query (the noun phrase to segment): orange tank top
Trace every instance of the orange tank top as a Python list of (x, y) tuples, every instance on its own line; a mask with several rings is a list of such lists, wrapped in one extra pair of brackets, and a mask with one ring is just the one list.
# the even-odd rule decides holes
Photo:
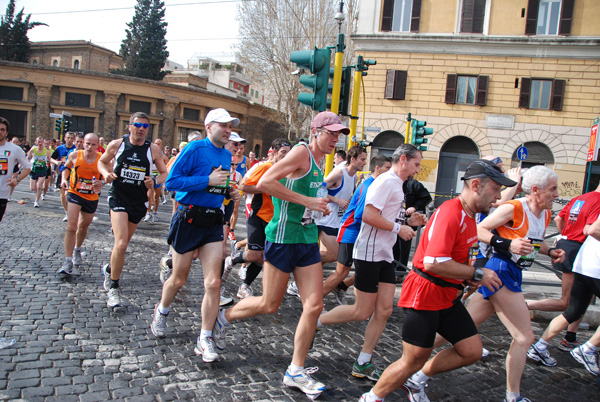
[(84, 150), (79, 150), (77, 153), (77, 157), (76, 162), (71, 170), (70, 183), (68, 192), (75, 194), (87, 200), (92, 201), (98, 200), (98, 194), (96, 194), (93, 188), (93, 179), (100, 180), (101, 176), (98, 170), (98, 161), (102, 154), (98, 151), (95, 161), (90, 164), (85, 161), (83, 155)]

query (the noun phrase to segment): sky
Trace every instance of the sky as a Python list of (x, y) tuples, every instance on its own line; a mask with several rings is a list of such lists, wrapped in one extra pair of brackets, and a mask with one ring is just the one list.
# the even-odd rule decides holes
[[(16, 0), (16, 13), (24, 7), (24, 14), (31, 14), (30, 21), (43, 22), (50, 26), (37, 26), (28, 32), (30, 42), (68, 40), (85, 40), (114, 51), (118, 53), (121, 42), (125, 37), (126, 24), (132, 21), (137, 0), (104, 0), (100, 1), (80, 0)], [(240, 0), (164, 0), (166, 8), (165, 19), (167, 23), (167, 49), (170, 53), (169, 60), (187, 66), (187, 60), (197, 51), (217, 59), (223, 58), (220, 53), (231, 53), (238, 36), (238, 24), (235, 18)], [(0, 13), (4, 16), (9, 0), (0, 0)]]

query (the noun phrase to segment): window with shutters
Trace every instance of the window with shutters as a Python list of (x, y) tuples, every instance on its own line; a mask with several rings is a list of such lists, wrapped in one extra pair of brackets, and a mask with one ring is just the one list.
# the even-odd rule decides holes
[(445, 103), (452, 104), (461, 104), (485, 106), (487, 102), (487, 97), (489, 78), (488, 76), (479, 76), (452, 74), (448, 74), (447, 79)]
[(421, 4), (421, 0), (383, 0), (383, 5), (381, 27), (381, 31), (408, 32), (419, 32)]
[(130, 100), (129, 103), (129, 111), (133, 113), (134, 112), (143, 112), (147, 114), (151, 114), (151, 110), (152, 104), (149, 102), (140, 101), (136, 100)]
[(521, 89), (519, 101), (519, 108), (553, 110), (558, 111), (562, 110), (565, 86), (566, 80), (553, 79), (521, 78)]
[(66, 92), (65, 95), (65, 105), (79, 107), (89, 108), (91, 103), (91, 96), (88, 94), (82, 94), (78, 93)]
[(200, 110), (196, 109), (188, 108), (184, 107), (183, 112), (183, 118), (187, 120), (199, 121), (200, 119)]
[(570, 35), (573, 16), (574, 0), (528, 0), (527, 17), (525, 35)]
[(463, 0), (463, 6), (462, 10), (460, 32), (463, 33), (483, 33), (483, 29), (485, 14), (486, 0)]
[(386, 79), (385, 95), (385, 99), (403, 100), (405, 99), (407, 76), (407, 71), (395, 70), (387, 70)]

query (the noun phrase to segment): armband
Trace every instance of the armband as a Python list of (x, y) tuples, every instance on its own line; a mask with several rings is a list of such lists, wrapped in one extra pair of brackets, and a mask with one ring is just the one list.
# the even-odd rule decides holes
[(509, 250), (512, 240), (507, 239), (499, 236), (494, 234), (490, 241), (490, 246), (507, 251), (509, 251)]
[(398, 223), (394, 223), (394, 226), (392, 230), (392, 233), (397, 234), (400, 232), (401, 228), (401, 224)]

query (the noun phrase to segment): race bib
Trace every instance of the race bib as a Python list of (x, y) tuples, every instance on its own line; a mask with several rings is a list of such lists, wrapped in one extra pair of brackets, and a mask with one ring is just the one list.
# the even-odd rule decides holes
[(133, 168), (122, 169), (121, 172), (121, 177), (125, 179), (139, 181), (143, 181), (144, 179), (145, 169), (139, 170), (132, 167)]
[(535, 249), (528, 255), (520, 256), (519, 260), (516, 262), (518, 266), (524, 269), (529, 268), (533, 263), (537, 255), (542, 244), (543, 240), (530, 238), (531, 244)]
[(81, 193), (82, 194), (93, 194), (94, 192), (93, 185), (93, 181), (88, 179), (84, 179), (80, 178), (78, 184), (77, 182), (76, 188), (77, 192)]

